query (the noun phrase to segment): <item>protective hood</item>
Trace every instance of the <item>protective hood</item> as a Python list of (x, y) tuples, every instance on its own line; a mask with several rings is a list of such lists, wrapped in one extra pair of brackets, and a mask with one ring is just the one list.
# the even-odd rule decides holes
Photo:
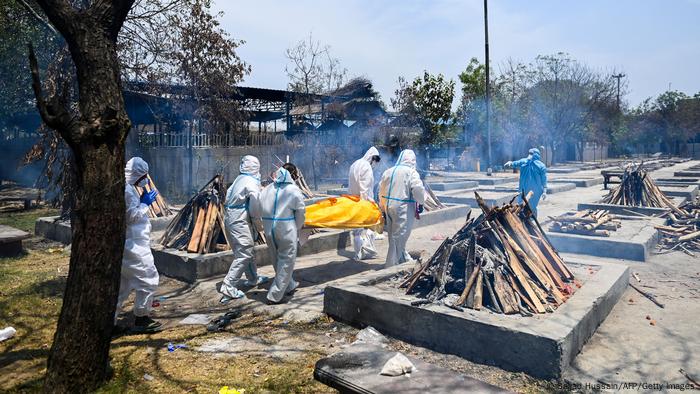
[(411, 150), (410, 149), (406, 149), (401, 152), (397, 161), (397, 165), (402, 165), (410, 167), (414, 169), (415, 169), (416, 165), (416, 157), (415, 153)]
[(142, 158), (138, 157), (132, 157), (127, 163), (125, 167), (125, 177), (126, 183), (132, 185), (136, 183), (139, 179), (149, 172), (149, 166)]
[(379, 156), (379, 153), (377, 149), (373, 146), (372, 147), (368, 149), (366, 153), (364, 154), (363, 159), (369, 162), (370, 162), (373, 156)]
[(244, 155), (241, 159), (239, 170), (241, 174), (245, 174), (254, 176), (259, 178), (260, 164), (258, 158), (254, 156), (250, 155)]
[(275, 176), (275, 183), (279, 184), (288, 183), (294, 183), (294, 181), (290, 173), (285, 169), (281, 167), (276, 171)]
[(539, 149), (535, 148), (533, 148), (528, 151), (529, 155), (533, 157), (531, 158), (534, 160), (541, 160), (541, 155)]

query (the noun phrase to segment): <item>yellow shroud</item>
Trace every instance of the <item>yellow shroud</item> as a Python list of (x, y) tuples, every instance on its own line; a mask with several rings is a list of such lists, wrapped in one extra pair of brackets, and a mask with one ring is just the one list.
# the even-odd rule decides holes
[(381, 212), (377, 204), (371, 201), (363, 200), (358, 196), (344, 195), (340, 197), (322, 200), (306, 207), (305, 227), (318, 228), (349, 229), (365, 228), (382, 230), (383, 222)]

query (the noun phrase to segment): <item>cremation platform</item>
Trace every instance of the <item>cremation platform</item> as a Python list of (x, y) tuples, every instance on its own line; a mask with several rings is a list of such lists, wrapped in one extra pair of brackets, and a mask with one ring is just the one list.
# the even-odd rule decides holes
[[(614, 258), (638, 261), (646, 261), (654, 247), (659, 242), (659, 234), (654, 225), (664, 225), (664, 220), (657, 218), (645, 218), (635, 217), (621, 220), (621, 227), (614, 231), (609, 230), (610, 237), (604, 237), (547, 231), (546, 235), (557, 251), (561, 252), (587, 255), (599, 257)], [(543, 228), (548, 229), (550, 223), (544, 223)]]
[(0, 225), (0, 257), (6, 257), (17, 256), (23, 252), (22, 241), (31, 237), (30, 233), (5, 225)]
[[(436, 196), (444, 203), (461, 204), (465, 204), (476, 208), (478, 205), (475, 198), (474, 191), (450, 191), (437, 193)], [(476, 190), (488, 206), (499, 206), (510, 202), (517, 193), (518, 192), (511, 192), (503, 191), (505, 192), (485, 191), (481, 192)]]
[[(53, 216), (51, 217), (41, 217), (36, 220), (35, 225), (35, 234), (42, 237), (65, 244), (70, 244), (72, 237), (71, 225), (69, 220), (62, 220), (57, 216)], [(171, 215), (172, 216), (152, 218), (150, 220), (152, 228), (151, 231), (154, 232), (163, 231), (175, 216)]]
[[(588, 209), (597, 210), (606, 210), (613, 214), (620, 215), (634, 216), (635, 212), (639, 216), (658, 216), (670, 211), (670, 208), (651, 207), (633, 206), (599, 203), (579, 203), (577, 207), (579, 211)], [(686, 199), (682, 197), (674, 197), (670, 196), (669, 198), (673, 201), (676, 206), (678, 206), (683, 203)]]
[(556, 178), (548, 179), (548, 184), (557, 183), (573, 183), (577, 187), (583, 188), (585, 187), (589, 187), (602, 184), (604, 179), (601, 177), (594, 177), (590, 178), (580, 177), (575, 178)]
[(442, 305), (411, 306), (416, 297), (404, 295), (400, 290), (387, 285), (398, 273), (407, 271), (413, 267), (398, 266), (376, 272), (362, 273), (346, 279), (344, 283), (325, 287), (324, 312), (336, 319), (360, 327), (371, 325), (382, 333), (439, 352), (453, 354), (478, 363), (493, 365), (511, 371), (524, 372), (539, 378), (559, 378), (621, 297), (628, 284), (629, 268), (623, 265), (576, 260), (567, 262), (583, 285), (572, 297), (552, 313), (529, 317), (495, 314), (487, 310), (475, 311), (467, 309), (462, 313)]
[(428, 184), (431, 189), (435, 191), (463, 190), (466, 189), (473, 189), (478, 187), (479, 183), (476, 181), (470, 180), (472, 181), (465, 181), (443, 182), (429, 182)]

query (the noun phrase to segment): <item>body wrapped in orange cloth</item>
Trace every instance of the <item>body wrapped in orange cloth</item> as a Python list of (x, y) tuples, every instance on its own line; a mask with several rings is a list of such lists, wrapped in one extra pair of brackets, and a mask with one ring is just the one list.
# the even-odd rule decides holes
[(343, 195), (344, 196), (325, 199), (306, 207), (306, 213), (304, 227), (313, 228), (351, 229), (366, 228), (381, 232), (383, 225), (383, 221), (381, 211), (377, 204), (371, 201), (360, 199), (359, 196)]

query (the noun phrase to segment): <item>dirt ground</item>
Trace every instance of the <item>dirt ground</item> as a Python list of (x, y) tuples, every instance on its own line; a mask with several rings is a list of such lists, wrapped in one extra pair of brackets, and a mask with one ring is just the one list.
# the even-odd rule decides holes
[[(192, 285), (162, 277), (155, 316), (165, 322), (165, 330), (158, 334), (119, 337), (113, 341), (111, 356), (115, 375), (100, 392), (217, 392), (223, 386), (245, 389), (246, 393), (269, 392), (319, 393), (334, 391), (312, 379), (313, 367), (316, 361), (341, 349), (354, 340), (357, 329), (331, 320), (320, 312), (324, 286), (347, 275), (381, 268), (381, 260), (351, 265), (347, 253), (326, 252), (299, 259), (298, 271), (302, 286), (289, 304), (270, 308), (263, 303), (265, 288), (250, 290), (247, 301), (232, 304), (230, 308), (242, 313), (224, 332), (208, 333), (203, 325), (184, 325), (179, 322), (193, 313), (211, 318), (229, 310), (218, 304), (216, 285), (223, 277), (215, 277)], [(700, 289), (700, 259), (678, 252), (654, 256), (644, 263), (596, 258), (590, 260), (629, 265), (641, 280), (631, 279), (639, 287), (656, 295), (666, 308), (659, 308), (630, 288), (586, 345), (561, 381), (543, 381), (528, 376), (470, 362), (455, 356), (441, 354), (397, 340), (390, 340), (390, 348), (510, 390), (529, 393), (581, 391), (620, 391), (614, 385), (627, 382), (647, 383), (649, 392), (660, 384), (662, 392), (670, 390), (668, 384), (688, 384), (680, 370), (700, 380), (700, 341), (697, 336)], [(0, 392), (34, 392), (39, 390), (61, 303), (62, 292), (67, 274), (69, 251), (62, 245), (36, 237), (25, 243), (28, 252), (22, 257), (0, 259), (0, 327), (13, 326), (19, 331), (14, 338), (0, 343)], [(579, 201), (594, 201), (606, 194), (600, 185), (551, 195), (540, 206), (541, 217), (557, 215), (575, 208)], [(411, 248), (432, 251), (440, 244), (435, 235), (451, 235), (460, 225), (460, 218), (439, 225), (417, 230), (411, 238)], [(36, 217), (50, 215), (47, 209), (18, 214), (0, 214), (0, 223), (31, 231)], [(653, 172), (653, 177), (664, 177), (695, 162)], [(170, 352), (167, 344), (187, 346)], [(261, 267), (261, 273), (271, 274), (272, 267)], [(121, 321), (127, 324), (130, 316), (126, 313)], [(380, 253), (384, 253), (386, 246), (380, 243)]]

